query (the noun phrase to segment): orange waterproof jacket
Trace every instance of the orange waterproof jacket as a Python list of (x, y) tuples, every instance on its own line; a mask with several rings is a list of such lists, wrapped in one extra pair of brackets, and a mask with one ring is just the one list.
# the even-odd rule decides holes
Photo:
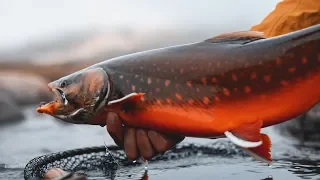
[(256, 31), (264, 32), (264, 37), (271, 37), (280, 35), (299, 30), (313, 25), (320, 24), (320, 0), (283, 0), (282, 2), (278, 3), (275, 9), (259, 24), (252, 27), (251, 30)]

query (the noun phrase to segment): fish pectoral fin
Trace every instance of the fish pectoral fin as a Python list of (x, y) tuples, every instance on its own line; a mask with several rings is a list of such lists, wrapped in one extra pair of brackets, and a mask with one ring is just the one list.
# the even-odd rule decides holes
[(131, 93), (119, 99), (108, 102), (108, 106), (112, 105), (116, 105), (116, 106), (120, 105), (120, 106), (124, 104), (125, 103), (138, 103), (144, 95), (144, 93)]
[(214, 43), (218, 43), (237, 44), (244, 44), (261, 39), (265, 39), (263, 32), (255, 31), (240, 31), (242, 32), (237, 32), (227, 33), (216, 36), (209, 39), (205, 40), (205, 42)]
[(241, 148), (245, 151), (251, 156), (256, 159), (266, 163), (269, 165), (273, 164), (272, 163), (271, 152), (271, 141), (267, 134), (261, 134), (261, 138), (262, 144), (260, 146), (253, 148)]
[(228, 138), (235, 144), (241, 147), (248, 148), (253, 148), (261, 145), (262, 144), (260, 130), (262, 126), (262, 121), (256, 121), (256, 122), (249, 124), (245, 124), (241, 126), (236, 129), (229, 131), (227, 131), (224, 133), (226, 136)]

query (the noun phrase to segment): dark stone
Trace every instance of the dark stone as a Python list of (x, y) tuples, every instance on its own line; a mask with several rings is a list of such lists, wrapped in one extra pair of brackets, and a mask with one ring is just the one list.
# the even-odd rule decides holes
[(8, 124), (13, 123), (19, 122), (20, 120), (24, 119), (24, 116), (20, 109), (13, 101), (9, 93), (4, 91), (1, 91), (0, 89), (0, 125)]

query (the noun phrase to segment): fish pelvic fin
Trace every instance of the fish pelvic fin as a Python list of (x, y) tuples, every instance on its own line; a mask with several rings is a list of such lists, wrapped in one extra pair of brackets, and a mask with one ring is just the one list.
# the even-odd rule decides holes
[(271, 146), (272, 146), (270, 138), (265, 134), (261, 134), (261, 139), (262, 143), (260, 146), (253, 148), (241, 148), (245, 151), (251, 156), (257, 160), (267, 163), (269, 165), (273, 164), (272, 163), (271, 152)]
[(255, 123), (245, 124), (233, 130), (225, 132), (225, 136), (229, 138), (233, 143), (239, 146), (251, 156), (256, 159), (266, 163), (270, 166), (272, 162), (271, 153), (271, 141), (268, 135), (260, 133), (260, 132), (262, 125), (262, 121), (258, 119)]
[(236, 129), (229, 131), (227, 131), (224, 133), (226, 137), (230, 139), (233, 143), (241, 147), (247, 148), (251, 148), (259, 146), (262, 144), (260, 130), (262, 126), (262, 121), (256, 121), (256, 122), (248, 124), (243, 124), (245, 125), (240, 126)]
[(211, 38), (206, 40), (205, 41), (205, 42), (214, 43), (218, 43), (237, 44), (244, 44), (261, 39), (265, 39), (263, 32), (255, 31), (241, 31), (239, 32), (235, 32), (222, 34)]

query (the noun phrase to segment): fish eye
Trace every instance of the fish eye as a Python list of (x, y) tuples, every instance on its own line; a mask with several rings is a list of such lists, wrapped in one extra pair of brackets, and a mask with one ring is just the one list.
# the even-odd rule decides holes
[(60, 87), (63, 88), (67, 85), (67, 82), (65, 80), (61, 82)]

